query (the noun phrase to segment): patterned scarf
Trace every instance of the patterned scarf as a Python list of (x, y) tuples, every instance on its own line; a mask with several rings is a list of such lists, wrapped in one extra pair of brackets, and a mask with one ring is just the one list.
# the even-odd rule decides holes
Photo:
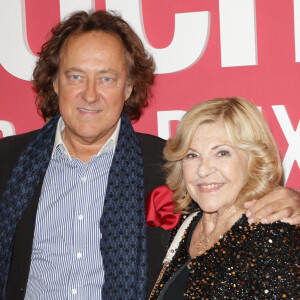
[[(146, 293), (147, 257), (146, 232), (144, 204), (144, 186), (142, 152), (129, 119), (122, 112), (121, 121), (121, 127), (118, 142), (109, 175), (103, 214), (100, 222), (102, 237), (100, 245), (105, 271), (105, 282), (103, 288), (103, 299), (145, 299)], [(43, 179), (51, 157), (57, 124), (60, 114), (58, 114), (42, 128), (37, 136), (20, 156), (2, 195), (0, 203), (0, 249), (1, 253), (0, 264), (0, 298), (4, 299), (12, 252), (13, 240), (17, 225), (22, 217), (23, 213), (30, 203), (37, 187)]]

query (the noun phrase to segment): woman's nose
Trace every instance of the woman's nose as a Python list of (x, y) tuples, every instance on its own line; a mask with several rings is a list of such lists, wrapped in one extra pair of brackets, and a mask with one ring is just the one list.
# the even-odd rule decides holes
[(203, 159), (199, 162), (198, 171), (198, 175), (201, 177), (207, 177), (208, 175), (213, 174), (216, 170), (216, 168), (214, 162), (209, 159)]

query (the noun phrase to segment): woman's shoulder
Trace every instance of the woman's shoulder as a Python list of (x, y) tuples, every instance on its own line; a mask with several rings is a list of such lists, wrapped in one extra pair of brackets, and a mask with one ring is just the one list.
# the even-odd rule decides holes
[(280, 251), (281, 255), (285, 254), (289, 255), (300, 252), (300, 242), (299, 238), (300, 234), (300, 225), (292, 225), (278, 221), (271, 224), (261, 224), (263, 223), (248, 224), (247, 216), (243, 216), (239, 224), (238, 223), (235, 227), (236, 236), (241, 238), (245, 240), (245, 246), (254, 248), (257, 250), (254, 252), (260, 251), (265, 254), (270, 253), (268, 254), (275, 253)]
[[(248, 259), (251, 259), (250, 267), (251, 272), (249, 273), (252, 280), (257, 282), (257, 289), (263, 291), (267, 290), (271, 295), (284, 295), (289, 299), (297, 299), (295, 297), (299, 292), (299, 281), (300, 279), (298, 275), (300, 271), (300, 240), (299, 242), (300, 227), (281, 222), (275, 222), (271, 224), (265, 224), (259, 223), (248, 226), (248, 242), (246, 242)], [(268, 285), (261, 285), (262, 282), (268, 282)], [(261, 280), (256, 281), (257, 277)]]
[(299, 225), (290, 225), (290, 224), (279, 221), (273, 223), (269, 224), (265, 224), (259, 223), (251, 225), (249, 225), (249, 229), (258, 236), (265, 240), (267, 242), (271, 243), (277, 242), (281, 243), (294, 242), (299, 244), (300, 240), (299, 241), (300, 227)]

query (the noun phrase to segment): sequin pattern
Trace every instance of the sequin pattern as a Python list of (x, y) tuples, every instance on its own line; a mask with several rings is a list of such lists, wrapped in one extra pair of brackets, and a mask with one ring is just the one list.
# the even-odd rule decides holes
[[(185, 293), (182, 299), (300, 299), (300, 243), (299, 239), (300, 227), (278, 222), (271, 224), (261, 224), (249, 225), (244, 214), (223, 237), (210, 249), (202, 255), (192, 260), (189, 265), (189, 276)], [(187, 243), (188, 229), (185, 233), (174, 257), (153, 294), (153, 299), (157, 298), (165, 284), (171, 277), (189, 258)], [(200, 219), (200, 214), (193, 219), (191, 226)]]

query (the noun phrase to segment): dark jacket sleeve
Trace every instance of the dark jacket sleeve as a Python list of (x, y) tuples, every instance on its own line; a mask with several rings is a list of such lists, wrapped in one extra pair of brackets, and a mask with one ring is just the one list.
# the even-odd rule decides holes
[[(28, 230), (28, 228), (34, 228), (35, 214), (31, 214), (29, 219), (23, 217), (17, 228), (15, 238), (9, 276), (7, 285), (6, 300), (14, 299), (13, 300), (23, 299), (24, 295), (30, 263), (32, 239), (33, 239), (33, 230)], [(11, 175), (13, 169), (18, 160), (21, 153), (25, 150), (27, 146), (37, 135), (38, 131), (23, 134), (0, 139), (0, 202), (1, 200), (1, 196)], [(22, 230), (19, 232), (20, 227)]]
[[(165, 184), (165, 178), (163, 170), (163, 149), (165, 145), (165, 140), (159, 138), (151, 135), (136, 133), (141, 146), (143, 154), (143, 158), (145, 179), (145, 187), (146, 195), (152, 190), (157, 187)], [(169, 232), (159, 227), (147, 227), (148, 256), (148, 278), (147, 295), (149, 296), (162, 267), (162, 262), (167, 250), (169, 236)]]

